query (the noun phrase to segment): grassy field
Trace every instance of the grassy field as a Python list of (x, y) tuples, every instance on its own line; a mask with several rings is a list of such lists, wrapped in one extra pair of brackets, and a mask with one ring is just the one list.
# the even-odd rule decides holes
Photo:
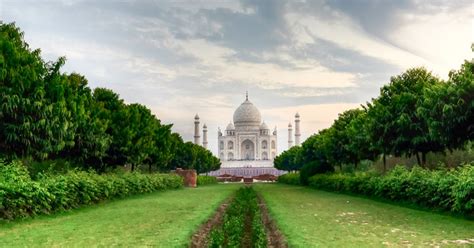
[(357, 197), (320, 191), (302, 187), (278, 184), (255, 185), (255, 189), (263, 194), (271, 213), (288, 240), (290, 247), (381, 247), (385, 246), (392, 247), (405, 246), (426, 247), (431, 245), (444, 247), (449, 246), (461, 246), (470, 247), (474, 246), (474, 222), (449, 216), (401, 207), (394, 205)]
[(214, 185), (190, 189), (175, 190), (148, 194), (88, 207), (61, 214), (40, 217), (35, 219), (0, 224), (0, 247), (87, 247), (96, 246), (108, 247), (116, 245), (128, 247), (132, 246), (177, 247), (184, 247), (189, 241), (191, 234), (196, 230), (200, 223), (204, 222), (215, 210), (220, 202), (242, 185)]

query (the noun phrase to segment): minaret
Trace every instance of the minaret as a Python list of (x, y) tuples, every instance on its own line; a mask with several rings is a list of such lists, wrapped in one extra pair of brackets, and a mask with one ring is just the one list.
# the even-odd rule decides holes
[(301, 137), (300, 128), (300, 117), (299, 113), (296, 113), (295, 118), (295, 145), (298, 146), (300, 145), (300, 135)]
[(207, 149), (208, 145), (207, 136), (207, 126), (205, 123), (203, 126), (203, 147)]
[(293, 139), (292, 130), (292, 126), (290, 122), (288, 125), (288, 149), (292, 147), (293, 146), (293, 142), (292, 137)]
[(199, 123), (200, 123), (198, 114), (196, 114), (194, 123), (195, 124), (194, 137), (194, 143), (198, 145), (200, 144), (200, 138)]

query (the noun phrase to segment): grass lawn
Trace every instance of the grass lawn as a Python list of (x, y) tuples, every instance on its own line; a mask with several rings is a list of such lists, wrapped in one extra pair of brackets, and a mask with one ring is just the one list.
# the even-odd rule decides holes
[(474, 246), (474, 222), (449, 216), (417, 210), (357, 197), (327, 192), (296, 186), (277, 184), (257, 184), (254, 188), (263, 195), (273, 216), (281, 230), (286, 236), (291, 247), (380, 247), (387, 246), (391, 247), (404, 246), (426, 247), (431, 245), (444, 247), (449, 246), (461, 246), (470, 247)]
[(39, 218), (0, 224), (0, 247), (83, 247), (98, 246), (107, 247), (120, 245), (128, 247), (132, 246), (177, 247), (183, 247), (188, 244), (192, 233), (215, 211), (220, 203), (241, 185), (214, 185), (201, 187), (194, 189), (185, 189), (160, 192), (137, 196), (105, 203), (51, 216), (44, 216)]

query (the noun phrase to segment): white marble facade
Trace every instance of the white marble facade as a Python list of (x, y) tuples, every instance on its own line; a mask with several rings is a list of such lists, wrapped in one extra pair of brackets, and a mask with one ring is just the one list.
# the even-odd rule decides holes
[(273, 160), (277, 154), (277, 135), (276, 128), (271, 132), (266, 123), (262, 122), (260, 112), (248, 99), (248, 94), (246, 99), (235, 111), (233, 117), (233, 122), (229, 123), (223, 133), (219, 128), (218, 135), (218, 147), (219, 157), (222, 162), (222, 167), (256, 167), (273, 167)]

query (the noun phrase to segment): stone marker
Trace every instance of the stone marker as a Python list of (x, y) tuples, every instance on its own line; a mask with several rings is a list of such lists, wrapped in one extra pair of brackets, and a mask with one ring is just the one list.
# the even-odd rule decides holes
[(177, 168), (175, 172), (177, 174), (183, 177), (184, 185), (186, 187), (197, 187), (197, 175), (196, 170), (190, 169), (192, 170), (184, 170), (180, 168)]

